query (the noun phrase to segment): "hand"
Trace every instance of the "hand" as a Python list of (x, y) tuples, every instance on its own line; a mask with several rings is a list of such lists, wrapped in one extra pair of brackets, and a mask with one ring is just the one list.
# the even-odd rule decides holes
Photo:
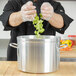
[(21, 12), (20, 10), (21, 13), (23, 22), (29, 21), (33, 21), (35, 16), (36, 16), (36, 12), (35, 8), (37, 7), (33, 6), (33, 5), (32, 1), (29, 1), (21, 7)]
[(41, 13), (43, 17), (42, 19), (47, 20), (45, 21), (49, 21), (53, 15), (54, 11), (53, 7), (52, 6), (49, 2), (44, 2), (41, 7)]

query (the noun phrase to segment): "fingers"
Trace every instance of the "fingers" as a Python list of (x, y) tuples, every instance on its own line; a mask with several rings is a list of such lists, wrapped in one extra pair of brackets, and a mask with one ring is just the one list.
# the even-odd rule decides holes
[(52, 5), (48, 2), (44, 2), (41, 7), (48, 7)]
[(29, 15), (36, 14), (36, 10), (32, 10), (30, 11), (26, 11), (26, 14)]
[(54, 11), (53, 7), (52, 6), (49, 2), (44, 2), (41, 7), (41, 12), (43, 17), (42, 18), (48, 21), (52, 16)]
[(44, 7), (46, 8), (42, 7), (41, 10), (45, 10), (48, 11), (53, 10), (53, 7)]
[(49, 16), (51, 15), (43, 14), (43, 18), (46, 18), (51, 17)]
[(26, 17), (29, 21), (33, 21), (36, 15), (26, 15)]
[(46, 2), (42, 4), (41, 9), (41, 13), (44, 14), (51, 14), (53, 11), (53, 7), (49, 4), (51, 3)]
[(36, 15), (36, 13), (34, 14), (30, 14), (30, 13), (34, 13), (33, 12), (29, 12), (29, 13), (29, 15), (27, 11), (27, 14), (25, 11), (21, 11), (22, 18), (23, 22), (29, 21), (33, 21)]
[(26, 4), (26, 5), (31, 6), (33, 6), (33, 2), (32, 1), (28, 1)]
[(29, 6), (31, 7), (27, 6), (24, 5), (22, 8), (22, 10), (26, 11), (31, 10), (33, 10), (37, 7), (33, 6)]
[(35, 16), (36, 16), (36, 8), (37, 7), (33, 6), (33, 2), (31, 1), (28, 2), (22, 6), (21, 10), (21, 14), (22, 16), (23, 22), (29, 21), (33, 21)]
[(52, 10), (53, 9), (52, 5), (48, 2), (44, 2), (41, 7), (41, 10)]
[(46, 7), (42, 6), (41, 5), (41, 10), (47, 10), (45, 11), (49, 10), (47, 11), (52, 10), (53, 10), (53, 7), (51, 5), (50, 7), (44, 6)]
[(31, 1), (28, 2), (22, 6), (21, 10), (27, 11), (29, 10), (33, 10), (37, 7), (33, 6), (33, 2)]
[(49, 11), (42, 10), (41, 13), (44, 14), (51, 14), (53, 12)]
[(51, 10), (51, 8), (47, 7), (43, 8), (40, 9), (42, 10)]
[(32, 15), (36, 14), (36, 10), (32, 10), (30, 11), (25, 11), (27, 12), (23, 11), (24, 16), (25, 15)]
[(29, 7), (28, 5), (27, 9), (29, 10), (33, 10), (36, 9), (36, 6), (31, 6)]

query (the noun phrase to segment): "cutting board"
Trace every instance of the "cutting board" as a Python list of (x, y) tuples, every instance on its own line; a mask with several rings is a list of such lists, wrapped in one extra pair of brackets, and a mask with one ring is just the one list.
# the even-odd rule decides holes
[(18, 70), (17, 62), (13, 61), (8, 62), (10, 61), (0, 61), (0, 76), (76, 76), (76, 62), (60, 62), (60, 67), (58, 71), (52, 73), (42, 74), (37, 74), (25, 73), (21, 71)]

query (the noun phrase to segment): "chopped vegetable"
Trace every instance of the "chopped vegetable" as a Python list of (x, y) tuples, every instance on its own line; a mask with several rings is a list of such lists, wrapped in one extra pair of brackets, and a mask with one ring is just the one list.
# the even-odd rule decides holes
[[(60, 42), (61, 46), (62, 44), (66, 44), (69, 45), (65, 48), (59, 49), (62, 51), (71, 51), (72, 50), (71, 46), (72, 48), (72, 41), (70, 40), (61, 40)], [(62, 47), (66, 46), (64, 45), (62, 46), (60, 47)]]
[(67, 48), (60, 49), (60, 51), (72, 51), (72, 48), (70, 47), (65, 47)]
[(34, 20), (33, 19), (33, 24), (36, 29), (34, 32), (37, 38), (39, 38), (41, 33), (42, 33), (46, 30), (43, 28), (43, 20), (41, 18), (42, 18), (42, 14), (40, 13), (40, 20), (39, 17), (36, 13), (36, 16)]
[(72, 45), (72, 41), (70, 40), (66, 40), (61, 43), (63, 44), (67, 44), (70, 48)]

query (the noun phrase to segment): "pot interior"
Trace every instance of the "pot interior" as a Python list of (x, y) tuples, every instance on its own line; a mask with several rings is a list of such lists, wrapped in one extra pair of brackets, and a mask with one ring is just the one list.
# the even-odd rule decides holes
[(59, 36), (47, 35), (41, 35), (40, 38), (38, 38), (34, 35), (22, 35), (24, 36), (19, 36), (16, 38), (21, 39), (19, 38), (23, 39), (21, 38), (26, 39), (31, 39), (34, 40), (32, 39), (40, 40), (38, 39), (42, 40), (46, 39), (50, 39), (59, 38), (57, 39), (61, 38)]

